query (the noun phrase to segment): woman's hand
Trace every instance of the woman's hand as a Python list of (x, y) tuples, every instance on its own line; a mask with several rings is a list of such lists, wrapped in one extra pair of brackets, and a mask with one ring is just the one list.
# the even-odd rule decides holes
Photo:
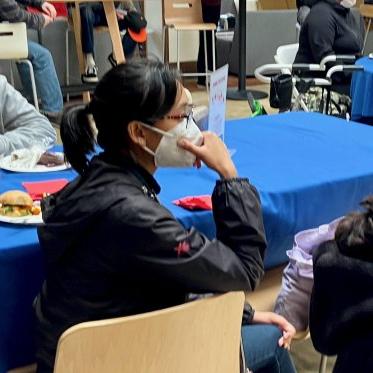
[(290, 346), (292, 339), (296, 333), (296, 330), (292, 324), (288, 322), (285, 318), (275, 313), (271, 312), (261, 312), (255, 311), (253, 319), (253, 323), (272, 324), (277, 326), (282, 332), (282, 336), (278, 342), (279, 346), (290, 350)]
[(116, 9), (116, 15), (118, 20), (124, 20), (124, 18), (127, 13), (126, 11), (120, 9)]
[(204, 140), (201, 146), (197, 146), (193, 144), (186, 139), (181, 139), (178, 144), (182, 148), (194, 154), (197, 158), (195, 165), (198, 169), (202, 161), (210, 168), (216, 171), (221, 176), (219, 177), (228, 179), (237, 177), (237, 172), (225, 145), (218, 136), (210, 132), (202, 132)]
[(49, 24), (53, 22), (53, 18), (52, 18), (49, 16), (45, 14), (42, 14), (44, 18), (44, 23), (43, 27), (45, 27)]
[(47, 2), (44, 2), (41, 7), (44, 13), (53, 19), (56, 18), (57, 14), (55, 7), (51, 4)]

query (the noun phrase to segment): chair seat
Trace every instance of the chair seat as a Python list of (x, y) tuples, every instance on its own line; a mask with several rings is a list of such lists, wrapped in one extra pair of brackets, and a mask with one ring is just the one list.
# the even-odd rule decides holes
[(216, 30), (216, 25), (211, 23), (199, 23), (191, 24), (179, 23), (175, 23), (173, 24), (166, 24), (167, 27), (173, 28), (178, 31), (187, 31), (192, 30), (207, 31), (211, 31)]
[(363, 4), (360, 7), (360, 12), (363, 17), (369, 18), (373, 18), (373, 5)]

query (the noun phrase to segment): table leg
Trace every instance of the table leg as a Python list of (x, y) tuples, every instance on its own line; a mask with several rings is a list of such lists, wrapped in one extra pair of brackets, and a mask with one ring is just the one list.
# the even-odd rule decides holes
[(118, 63), (122, 63), (125, 62), (125, 59), (121, 39), (117, 18), (115, 10), (114, 1), (109, 1), (107, 2), (103, 2), (104, 9), (111, 38), (113, 46), (113, 50), (114, 56)]
[[(80, 7), (79, 2), (75, 2), (74, 5), (72, 16), (74, 32), (76, 46), (77, 58), (78, 56), (79, 69), (81, 76), (84, 72), (85, 68), (84, 54), (83, 56), (81, 37), (81, 28)], [(87, 90), (86, 92), (83, 92), (83, 102), (87, 103), (88, 102), (90, 101), (90, 94)]]

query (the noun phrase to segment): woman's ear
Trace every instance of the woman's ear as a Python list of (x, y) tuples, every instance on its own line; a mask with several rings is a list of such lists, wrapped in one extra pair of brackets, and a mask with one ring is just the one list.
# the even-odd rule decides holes
[(143, 127), (139, 122), (135, 121), (131, 121), (128, 125), (127, 127), (128, 135), (130, 139), (133, 143), (142, 146), (140, 147), (144, 147), (146, 144), (145, 132)]

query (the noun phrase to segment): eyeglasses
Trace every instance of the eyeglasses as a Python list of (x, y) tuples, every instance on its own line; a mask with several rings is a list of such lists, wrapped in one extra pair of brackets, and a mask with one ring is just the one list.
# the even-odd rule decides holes
[(174, 120), (178, 120), (187, 119), (187, 126), (193, 118), (193, 110), (195, 107), (195, 105), (187, 105), (186, 108), (185, 112), (181, 114), (173, 114), (164, 116), (164, 118)]

